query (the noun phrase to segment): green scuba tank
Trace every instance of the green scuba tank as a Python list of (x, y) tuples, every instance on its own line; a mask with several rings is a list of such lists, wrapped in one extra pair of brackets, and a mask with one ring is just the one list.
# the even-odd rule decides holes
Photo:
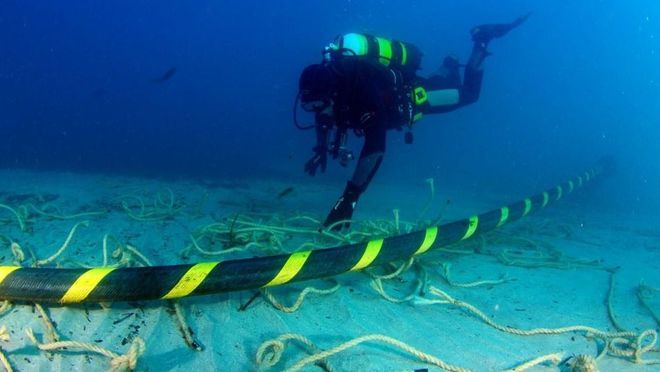
[(353, 57), (364, 58), (368, 60), (373, 61), (387, 67), (399, 69), (404, 73), (413, 75), (420, 68), (422, 55), (419, 49), (412, 44), (400, 41), (387, 39), (366, 34), (354, 33), (347, 34), (338, 36), (335, 41), (326, 47), (324, 53), (324, 59), (329, 62), (340, 58)]

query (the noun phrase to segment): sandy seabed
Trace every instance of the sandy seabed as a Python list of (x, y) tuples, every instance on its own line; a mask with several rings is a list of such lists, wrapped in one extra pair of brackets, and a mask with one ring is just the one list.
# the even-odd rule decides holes
[[(505, 370), (545, 354), (562, 353), (562, 362), (579, 353), (595, 357), (604, 346), (583, 332), (526, 336), (515, 335), (495, 329), (465, 309), (449, 304), (430, 304), (433, 286), (481, 310), (493, 323), (524, 329), (585, 325), (609, 332), (617, 331), (608, 312), (608, 302), (620, 327), (638, 333), (660, 327), (653, 315), (660, 313), (660, 279), (660, 228), (654, 218), (621, 219), (617, 216), (591, 212), (571, 197), (502, 229), (498, 232), (420, 258), (416, 267), (426, 271), (424, 286), (411, 300), (397, 303), (386, 300), (373, 287), (373, 278), (365, 273), (344, 274), (334, 281), (318, 280), (273, 288), (270, 292), (285, 304), (292, 304), (307, 285), (327, 289), (339, 282), (340, 288), (331, 294), (309, 294), (296, 312), (284, 313), (260, 296), (240, 312), (256, 290), (182, 299), (179, 303), (196, 340), (205, 348), (201, 352), (188, 347), (169, 304), (159, 301), (84, 305), (69, 307), (44, 304), (61, 340), (73, 340), (92, 344), (124, 355), (137, 337), (145, 341), (146, 349), (138, 361), (137, 370), (264, 370), (256, 361), (257, 350), (265, 342), (286, 333), (303, 334), (320, 349), (328, 349), (361, 336), (381, 333), (454, 365), (478, 371)], [(26, 212), (26, 226), (23, 231), (10, 212), (0, 209), (0, 244), (2, 265), (11, 265), (16, 259), (9, 248), (12, 241), (20, 245), (26, 256), (22, 264), (26, 266), (55, 254), (75, 224), (86, 219), (90, 224), (79, 227), (66, 251), (45, 266), (103, 265), (102, 237), (113, 235), (107, 264), (116, 264), (123, 258), (111, 256), (116, 245), (131, 244), (154, 266), (245, 257), (260, 253), (250, 250), (210, 257), (190, 248), (192, 235), (202, 226), (244, 215), (266, 224), (273, 215), (322, 218), (342, 187), (316, 183), (294, 184), (281, 179), (201, 180), (159, 180), (100, 175), (4, 170), (0, 172), (0, 203)], [(38, 339), (46, 341), (44, 323), (31, 303), (15, 304), (0, 317), (0, 326), (6, 326), (9, 341), (0, 341), (0, 346), (16, 370), (107, 370), (112, 358), (74, 348), (51, 352), (40, 351), (24, 332), (31, 327)], [(374, 185), (360, 203), (356, 220), (393, 220), (392, 209), (399, 209), (401, 221), (415, 220), (430, 198), (427, 185), (422, 181), (413, 185)], [(406, 371), (439, 369), (385, 343), (366, 342), (326, 358), (333, 370)], [(482, 212), (516, 200), (507, 195), (466, 194), (458, 188), (436, 187), (433, 203), (425, 215), (444, 222)], [(412, 295), (422, 275), (414, 267), (391, 280), (382, 280), (387, 295), (399, 299)], [(654, 370), (653, 366), (633, 362), (633, 358), (604, 355), (597, 363), (602, 371)], [(310, 354), (305, 347), (291, 341), (273, 370), (283, 370)], [(562, 264), (531, 267), (529, 259), (522, 264), (503, 261), (502, 252), (529, 258), (540, 252)], [(171, 215), (150, 214), (152, 204), (164, 209), (171, 203)], [(305, 239), (304, 235), (282, 243), (292, 251)], [(645, 303), (639, 300), (640, 282), (647, 285)], [(473, 287), (455, 286), (476, 281), (497, 281)], [(660, 353), (648, 351), (641, 359), (660, 359)], [(544, 363), (533, 370), (559, 370)], [(133, 254), (131, 266), (146, 264)], [(619, 268), (610, 294), (612, 269)], [(378, 268), (373, 273), (392, 272), (393, 268)], [(155, 216), (144, 222), (133, 217)], [(303, 370), (320, 370), (312, 364)], [(445, 268), (450, 267), (450, 284)]]

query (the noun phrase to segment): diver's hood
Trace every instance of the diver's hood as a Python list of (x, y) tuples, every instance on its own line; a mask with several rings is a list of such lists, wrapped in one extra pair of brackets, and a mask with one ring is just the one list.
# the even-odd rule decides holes
[(302, 73), (299, 80), (299, 88), (301, 103), (324, 100), (328, 100), (336, 89), (337, 85), (336, 75), (334, 73), (326, 64), (314, 64), (305, 68)]

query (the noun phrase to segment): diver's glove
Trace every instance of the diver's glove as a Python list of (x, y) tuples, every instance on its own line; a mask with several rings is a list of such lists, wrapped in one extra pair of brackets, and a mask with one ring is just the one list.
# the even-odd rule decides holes
[[(331, 230), (336, 231), (350, 227), (350, 223), (349, 221), (352, 217), (355, 206), (360, 195), (360, 188), (356, 185), (349, 181), (341, 197), (337, 201), (331, 210), (323, 224), (324, 227), (331, 227)], [(336, 223), (341, 221), (348, 221), (343, 223)]]
[(486, 24), (477, 26), (471, 29), (472, 40), (476, 43), (483, 45), (485, 47), (493, 39), (502, 37), (508, 33), (508, 32), (524, 23), (531, 14), (529, 13), (518, 18), (511, 23), (501, 24)]
[(315, 175), (318, 168), (321, 167), (321, 172), (325, 172), (327, 164), (327, 148), (323, 146), (314, 146), (313, 150), (315, 154), (311, 159), (307, 161), (304, 167), (304, 171), (313, 177)]

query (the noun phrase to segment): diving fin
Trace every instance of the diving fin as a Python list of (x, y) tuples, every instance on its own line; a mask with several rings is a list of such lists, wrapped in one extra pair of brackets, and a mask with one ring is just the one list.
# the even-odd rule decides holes
[(477, 26), (471, 29), (472, 39), (474, 42), (488, 44), (493, 39), (502, 37), (512, 30), (516, 28), (526, 21), (532, 13), (530, 12), (514, 20), (513, 22), (504, 24), (486, 24)]

